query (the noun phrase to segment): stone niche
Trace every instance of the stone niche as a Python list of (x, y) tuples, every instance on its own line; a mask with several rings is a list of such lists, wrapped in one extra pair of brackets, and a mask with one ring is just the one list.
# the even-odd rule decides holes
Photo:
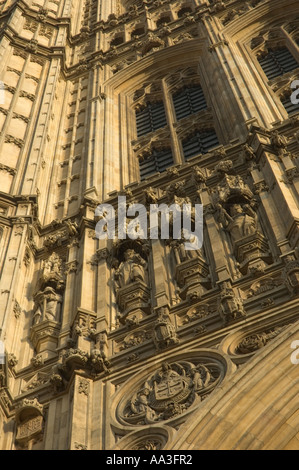
[(148, 268), (148, 251), (146, 246), (138, 241), (127, 240), (118, 245), (114, 252), (114, 264), (115, 268), (113, 277), (116, 300), (119, 310), (118, 316), (120, 323), (124, 324), (128, 322), (138, 323), (143, 318), (151, 313), (150, 302), (150, 294)]
[(231, 161), (225, 161), (218, 165), (215, 170), (220, 180), (217, 187), (216, 206), (218, 210), (218, 220), (229, 235), (235, 257), (238, 263), (239, 270), (243, 275), (261, 273), (273, 262), (266, 238), (261, 231), (257, 211), (257, 205), (253, 194), (240, 175), (235, 175)]
[(60, 330), (62, 305), (65, 286), (64, 265), (62, 260), (57, 253), (53, 252), (42, 264), (42, 272), (37, 284), (34, 299), (34, 306), (32, 319), (31, 336), (31, 340), (37, 354), (42, 354), (43, 359), (52, 357), (55, 353), (58, 342), (58, 337)]
[(17, 446), (21, 449), (26, 449), (31, 450), (34, 444), (43, 439), (44, 418), (43, 415), (43, 406), (39, 403), (37, 399), (30, 400), (24, 398), (17, 408), (15, 417), (17, 425), (16, 440)]

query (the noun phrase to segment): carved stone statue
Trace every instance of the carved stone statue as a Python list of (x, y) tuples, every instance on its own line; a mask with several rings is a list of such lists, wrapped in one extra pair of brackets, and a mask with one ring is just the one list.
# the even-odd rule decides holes
[(53, 288), (47, 286), (43, 292), (38, 292), (35, 297), (35, 308), (33, 320), (33, 324), (35, 325), (43, 321), (50, 320), (60, 322), (60, 314), (62, 302), (62, 296), (56, 292)]
[(218, 205), (219, 213), (220, 211), (219, 219), (224, 226), (230, 233), (233, 241), (237, 241), (244, 237), (252, 235), (257, 232), (257, 217), (255, 212), (249, 204), (233, 204), (230, 209), (230, 214), (220, 205)]
[(116, 287), (121, 288), (133, 283), (137, 281), (147, 282), (147, 264), (145, 260), (133, 249), (127, 249), (124, 254), (124, 261), (120, 263), (119, 268), (115, 272), (114, 276)]

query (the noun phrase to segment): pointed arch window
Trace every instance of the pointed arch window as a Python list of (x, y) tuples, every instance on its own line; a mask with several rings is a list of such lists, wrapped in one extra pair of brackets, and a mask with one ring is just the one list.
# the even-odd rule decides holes
[(257, 58), (265, 74), (270, 81), (275, 78), (293, 70), (299, 67), (298, 63), (286, 46), (278, 49), (269, 49), (267, 54), (259, 58)]
[(200, 85), (193, 86), (186, 87), (181, 90), (173, 95), (173, 102), (176, 116), (177, 120), (179, 120), (190, 115), (198, 112), (207, 108), (207, 105), (203, 91)]
[(138, 138), (151, 132), (153, 132), (167, 125), (166, 115), (163, 102), (159, 102), (155, 103), (148, 103), (143, 109), (136, 112), (136, 116), (137, 136)]
[(218, 137), (214, 129), (204, 131), (197, 131), (192, 135), (186, 139), (182, 143), (183, 151), (185, 159), (187, 160), (199, 154), (204, 154), (209, 152), (213, 148), (219, 145)]
[(143, 180), (148, 177), (158, 172), (162, 172), (174, 164), (173, 159), (172, 152), (170, 148), (164, 148), (166, 149), (159, 150), (153, 149), (150, 155), (144, 157), (139, 161), (140, 175), (140, 179)]

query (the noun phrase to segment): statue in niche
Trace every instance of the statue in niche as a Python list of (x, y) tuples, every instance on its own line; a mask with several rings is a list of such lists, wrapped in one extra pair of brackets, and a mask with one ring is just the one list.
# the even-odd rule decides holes
[(115, 272), (114, 279), (115, 279), (116, 287), (121, 288), (133, 283), (139, 281), (146, 283), (147, 281), (147, 262), (132, 248), (130, 248), (125, 251), (124, 256), (124, 261), (121, 262), (118, 268)]
[(56, 292), (53, 288), (48, 286), (43, 292), (38, 292), (35, 297), (35, 308), (33, 320), (33, 324), (35, 325), (43, 321), (60, 321), (60, 314), (62, 302), (62, 296)]
[(191, 242), (191, 243), (195, 240), (191, 239), (186, 239), (182, 230), (182, 234), (180, 239), (171, 241), (170, 244), (174, 252), (176, 263), (179, 264), (183, 262), (188, 260), (197, 258), (202, 257), (202, 249), (194, 250), (187, 250), (185, 246), (186, 242)]
[(55, 253), (53, 253), (45, 262), (44, 260), (43, 269), (43, 274), (46, 278), (54, 274), (58, 274), (59, 276), (61, 269), (61, 265), (62, 265), (60, 257)]
[(258, 228), (257, 223), (257, 216), (250, 204), (244, 204), (236, 203), (231, 205), (229, 214), (219, 203), (218, 208), (220, 213), (219, 218), (220, 221), (223, 225), (230, 233), (233, 241), (237, 241), (243, 238), (257, 233)]

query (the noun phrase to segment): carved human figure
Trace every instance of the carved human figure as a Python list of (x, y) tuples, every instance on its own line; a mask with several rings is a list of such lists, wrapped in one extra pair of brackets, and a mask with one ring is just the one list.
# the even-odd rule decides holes
[(237, 241), (244, 237), (257, 233), (257, 218), (256, 214), (249, 204), (233, 204), (230, 209), (230, 215), (220, 204), (218, 207), (220, 211), (220, 220), (223, 224), (225, 228), (229, 231), (232, 237), (233, 241)]
[(193, 383), (193, 387), (195, 392), (198, 392), (204, 388), (208, 383), (210, 379), (210, 375), (208, 370), (205, 366), (201, 365), (200, 365), (195, 368), (191, 369), (191, 375)]
[(46, 276), (48, 276), (52, 274), (60, 274), (61, 266), (61, 260), (59, 256), (55, 253), (53, 253), (44, 263), (44, 267), (43, 274)]
[(124, 254), (124, 261), (120, 263), (119, 268), (116, 270), (114, 278), (116, 282), (116, 287), (120, 288), (124, 287), (134, 282), (139, 281), (146, 282), (147, 275), (146, 277), (147, 264), (145, 260), (133, 249), (127, 249)]
[(148, 398), (150, 391), (146, 388), (145, 388), (138, 392), (137, 397), (132, 401), (131, 406), (133, 413), (137, 414), (146, 412), (148, 408)]
[(57, 293), (54, 289), (50, 287), (46, 287), (46, 288), (43, 292), (39, 292), (35, 297), (35, 308), (33, 320), (33, 324), (37, 324), (41, 322), (47, 320), (55, 321), (59, 321), (60, 317), (60, 313), (62, 301), (62, 296)]

